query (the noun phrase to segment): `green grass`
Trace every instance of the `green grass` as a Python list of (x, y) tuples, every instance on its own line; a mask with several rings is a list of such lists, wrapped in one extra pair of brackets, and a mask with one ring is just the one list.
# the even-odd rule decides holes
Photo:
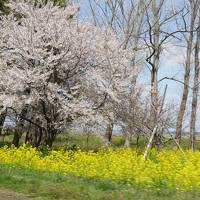
[(121, 182), (117, 182), (110, 180), (100, 180), (92, 178), (82, 177), (78, 177), (71, 175), (66, 176), (62, 174), (47, 172), (36, 171), (29, 169), (16, 165), (6, 165), (0, 164), (0, 187), (14, 191), (18, 193), (23, 193), (27, 195), (32, 198), (36, 198), (47, 200), (55, 199), (76, 200), (200, 200), (200, 191), (198, 192), (196, 191), (184, 193), (169, 190), (161, 186), (160, 188), (152, 189), (147, 189), (132, 185), (130, 187), (126, 184)]
[[(98, 137), (94, 135), (89, 135), (89, 138), (86, 134), (75, 132), (71, 132), (67, 133), (59, 134), (53, 144), (53, 149), (58, 149), (59, 147), (74, 148), (74, 146), (79, 147), (84, 150), (95, 150), (104, 145), (103, 140)], [(131, 146), (131, 147), (136, 148), (142, 149), (146, 148), (146, 146), (148, 142), (147, 138), (143, 136), (142, 135), (139, 139), (139, 143), (137, 147), (137, 137), (132, 137)], [(114, 148), (123, 147), (125, 140), (124, 136), (120, 134), (114, 134), (112, 138), (112, 139), (111, 143)], [(6, 145), (10, 146), (9, 145), (13, 138), (12, 132), (4, 137), (0, 136), (0, 147)], [(172, 149), (176, 149), (177, 147), (174, 141), (167, 137), (162, 145), (162, 147)], [(190, 143), (189, 138), (185, 137), (183, 137), (181, 141), (181, 146), (184, 150), (189, 149)], [(195, 146), (197, 150), (200, 150), (200, 138), (198, 135), (197, 140)], [(20, 140), (20, 144), (24, 143), (25, 139), (25, 134), (23, 134)]]
[[(57, 149), (61, 147), (73, 149), (75, 147), (79, 147), (83, 150), (97, 150), (99, 147), (104, 146), (103, 140), (93, 134), (87, 135), (83, 133), (73, 132), (68, 132), (70, 133), (66, 133), (58, 134), (53, 144), (53, 149)], [(136, 148), (142, 149), (146, 148), (147, 142), (148, 144), (148, 140), (146, 137), (142, 136), (139, 138), (139, 142), (137, 147), (137, 137), (133, 135), (131, 142), (131, 147)], [(123, 147), (124, 145), (125, 139), (123, 135), (119, 134), (113, 134), (111, 143), (113, 148)], [(4, 146), (5, 145), (10, 145), (13, 138), (13, 133), (11, 132), (4, 136), (4, 137), (0, 136), (0, 147)], [(177, 147), (174, 141), (170, 138), (165, 138), (165, 140), (161, 146), (162, 149), (162, 147), (172, 149), (177, 149)], [(190, 145), (189, 136), (188, 137), (184, 136), (181, 141), (181, 146), (184, 150), (189, 149)], [(200, 136), (197, 136), (197, 140), (195, 144), (195, 148), (200, 151)], [(20, 139), (20, 144), (23, 144), (25, 140), (25, 132)]]
[[(104, 145), (102, 140), (96, 136), (94, 135), (90, 135), (88, 139), (86, 134), (70, 132), (71, 133), (62, 134), (58, 135), (53, 145), (53, 148), (59, 148), (60, 146), (65, 147), (71, 147), (71, 149), (74, 145), (79, 147), (84, 150), (91, 149), (95, 150), (96, 149)], [(132, 137), (131, 143), (131, 147), (136, 148), (142, 149), (146, 148), (147, 142), (148, 144), (148, 139), (142, 135), (139, 139), (138, 146), (137, 145), (137, 137), (135, 136), (136, 137)], [(124, 136), (119, 134), (119, 135), (113, 134), (111, 143), (113, 147), (123, 147), (124, 145), (125, 140)], [(175, 143), (172, 139), (168, 138), (167, 137), (162, 145), (162, 147), (172, 149), (176, 149), (177, 147)], [(187, 137), (183, 137), (181, 141), (181, 146), (184, 150), (189, 149), (190, 145), (190, 141)], [(200, 150), (200, 140), (197, 140), (195, 146), (197, 150)]]
[(85, 134), (73, 132), (70, 133), (62, 134), (60, 134), (58, 135), (54, 143), (53, 144), (53, 148), (56, 149), (62, 146), (63, 147), (68, 147), (73, 148), (73, 146), (75, 146), (79, 147), (84, 150), (91, 149), (96, 149), (103, 145), (103, 141), (101, 139), (94, 135), (89, 135), (89, 137)]

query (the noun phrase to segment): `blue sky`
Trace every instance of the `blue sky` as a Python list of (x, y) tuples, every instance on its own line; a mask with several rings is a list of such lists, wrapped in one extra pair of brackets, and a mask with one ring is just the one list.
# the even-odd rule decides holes
[[(170, 42), (165, 45), (161, 58), (160, 63), (160, 67), (158, 75), (158, 79), (160, 79), (166, 76), (169, 77), (173, 77), (179, 80), (183, 80), (184, 68), (185, 56), (186, 48), (184, 48), (179, 46), (175, 46), (172, 40)], [(178, 105), (179, 105), (181, 96), (182, 96), (182, 91), (183, 85), (174, 81), (170, 80), (163, 80), (159, 85), (159, 89), (161, 94), (163, 93), (165, 85), (167, 84), (168, 85), (167, 96), (166, 101), (171, 102), (173, 102), (172, 101)], [(141, 72), (139, 76), (138, 83), (146, 84), (149, 85), (150, 81), (150, 72), (149, 72), (147, 67), (144, 65)], [(81, 9), (80, 12), (80, 17), (85, 19), (86, 20), (90, 17), (88, 1), (84, 0), (80, 0)], [(183, 6), (184, 0), (166, 0), (165, 8), (167, 9), (172, 6), (172, 2), (173, 2), (175, 6), (181, 8), (179, 7)], [(166, 27), (168, 30), (173, 31), (175, 30), (175, 24), (171, 23), (169, 27)], [(197, 119), (197, 127), (199, 131), (200, 129), (200, 125)], [(191, 89), (190, 91), (188, 100), (191, 101)], [(184, 44), (184, 40), (181, 44), (182, 47)], [(198, 119), (200, 119), (200, 114), (198, 114)], [(191, 72), (191, 76), (192, 78), (192, 74)], [(186, 123), (185, 126), (187, 126)]]

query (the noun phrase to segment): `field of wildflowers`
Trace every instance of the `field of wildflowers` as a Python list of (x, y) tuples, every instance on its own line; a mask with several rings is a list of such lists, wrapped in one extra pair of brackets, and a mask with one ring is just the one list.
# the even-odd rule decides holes
[(90, 151), (86, 152), (81, 150), (73, 151), (61, 149), (59, 150), (49, 150), (45, 155), (41, 152), (33, 148), (24, 145), (18, 148), (12, 147), (11, 148), (5, 147), (0, 148), (0, 163), (5, 164), (18, 164), (22, 166), (36, 170), (56, 172), (67, 174), (73, 174), (77, 176), (92, 177), (103, 179), (110, 179), (124, 182), (129, 185), (134, 184), (141, 185), (147, 187), (164, 187), (176, 189), (182, 191), (186, 191), (194, 189), (200, 189), (200, 152), (198, 151), (192, 152), (187, 150), (184, 155), (181, 152), (173, 150), (163, 150), (159, 152), (152, 150), (147, 160), (144, 160), (143, 155), (132, 149), (111, 149), (107, 150), (101, 149), (97, 152)]

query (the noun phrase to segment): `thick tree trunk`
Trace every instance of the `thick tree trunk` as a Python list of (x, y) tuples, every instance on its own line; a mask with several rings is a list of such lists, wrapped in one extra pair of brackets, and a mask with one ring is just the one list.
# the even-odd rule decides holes
[(54, 141), (56, 136), (56, 131), (53, 127), (49, 126), (47, 126), (47, 130), (46, 141), (46, 146), (51, 147), (52, 147)]
[(40, 145), (42, 138), (43, 132), (42, 128), (40, 128), (36, 127), (35, 130), (35, 132), (33, 144), (34, 147), (38, 147)]
[(25, 121), (24, 119), (28, 111), (28, 107), (26, 105), (22, 110), (21, 114), (20, 114), (18, 122), (17, 122), (15, 130), (13, 139), (12, 144), (17, 147), (19, 146), (19, 142), (24, 130), (23, 131)]
[[(52, 147), (54, 139), (55, 139), (57, 132), (57, 131), (53, 126), (53, 122), (57, 120), (56, 119), (55, 115), (53, 116), (49, 116), (48, 113), (48, 109), (53, 110), (54, 110), (53, 108), (49, 108), (48, 105), (45, 104), (45, 101), (42, 101), (42, 104), (43, 114), (46, 120), (47, 125), (46, 128), (47, 126), (45, 133), (45, 143), (47, 147)], [(55, 79), (56, 74), (55, 70), (54, 73), (54, 77)], [(51, 105), (52, 107), (54, 106), (52, 105)]]
[(175, 137), (178, 143), (180, 143), (182, 132), (183, 119), (185, 112), (187, 101), (189, 89), (190, 70), (191, 57), (192, 51), (193, 33), (195, 20), (196, 16), (196, 7), (195, 9), (193, 5), (191, 9), (192, 11), (192, 13), (190, 25), (190, 33), (189, 38), (187, 42), (187, 52), (185, 64), (185, 70), (184, 81), (184, 85), (182, 97), (179, 110), (178, 113), (176, 125), (176, 133)]
[(13, 139), (12, 144), (17, 147), (19, 146), (19, 142), (21, 137), (21, 133), (18, 132), (18, 130), (15, 130)]
[(29, 130), (26, 135), (25, 142), (26, 143), (28, 143), (34, 147), (38, 147), (41, 143), (43, 134), (43, 132), (42, 128), (38, 127), (35, 127), (33, 130)]
[(112, 138), (113, 128), (114, 123), (113, 125), (113, 123), (109, 123), (107, 126), (105, 135), (105, 139), (110, 143)]
[[(200, 30), (198, 30), (197, 33), (197, 37), (195, 47), (195, 63), (194, 80), (193, 92), (192, 105), (191, 113), (190, 130), (190, 146), (193, 151), (195, 147), (195, 128), (196, 118), (197, 106), (197, 102), (199, 87), (199, 73), (200, 69), (199, 62), (199, 53), (200, 35)], [(200, 17), (199, 19), (199, 28), (200, 26)]]
[(7, 110), (6, 110), (0, 114), (0, 135), (1, 135), (3, 127), (7, 113)]
[(162, 136), (161, 131), (160, 133), (157, 129), (152, 143), (152, 147), (157, 148), (155, 149), (160, 150), (162, 141)]

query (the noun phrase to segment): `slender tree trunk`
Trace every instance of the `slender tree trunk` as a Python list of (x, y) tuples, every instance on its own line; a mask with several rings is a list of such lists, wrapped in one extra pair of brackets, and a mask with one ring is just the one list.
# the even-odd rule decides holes
[(157, 78), (160, 58), (160, 48), (159, 44), (160, 36), (160, 26), (159, 22), (160, 14), (163, 3), (164, 0), (162, 0), (158, 2), (155, 0), (153, 0), (152, 3), (153, 21), (153, 33), (151, 36), (153, 40), (153, 44), (152, 44), (154, 51), (152, 63), (151, 78), (151, 125), (153, 129), (157, 124), (158, 112), (158, 82)]
[[(151, 125), (152, 129), (157, 126), (158, 120), (158, 76), (158, 71), (160, 59), (160, 48), (159, 44), (160, 38), (160, 26), (159, 21), (161, 9), (163, 4), (163, 0), (156, 2), (156, 0), (154, 0), (152, 1), (153, 21), (153, 47), (155, 52), (153, 56), (152, 68), (151, 73), (151, 120)], [(153, 140), (153, 144), (157, 144), (160, 142), (159, 138), (160, 138), (158, 134), (156, 132)]]
[(187, 101), (189, 89), (190, 70), (191, 57), (192, 51), (192, 47), (193, 37), (194, 33), (193, 33), (195, 21), (196, 15), (196, 7), (192, 6), (191, 7), (192, 13), (190, 25), (190, 33), (189, 38), (187, 42), (187, 52), (185, 64), (184, 84), (183, 92), (181, 101), (180, 106), (178, 113), (176, 125), (176, 133), (175, 137), (178, 143), (180, 143), (182, 132), (183, 118), (185, 113)]
[[(200, 34), (200, 30), (198, 30), (197, 33), (197, 37), (195, 47), (195, 60), (194, 83), (193, 93), (192, 104), (191, 114), (190, 129), (190, 146), (193, 151), (195, 147), (195, 128), (196, 118), (197, 106), (197, 102), (199, 87), (199, 72), (200, 68), (199, 63), (199, 52)], [(200, 16), (199, 18), (199, 28), (200, 26)]]
[(125, 141), (124, 146), (128, 148), (129, 146), (130, 148), (131, 142), (131, 137), (132, 139), (131, 133), (127, 132), (125, 135)]
[(144, 153), (144, 158), (146, 159), (150, 150), (151, 150), (151, 148), (153, 141), (154, 138), (157, 130), (157, 126), (155, 126), (152, 133), (148, 143), (146, 149)]
[(153, 69), (151, 75), (151, 126), (152, 128), (156, 126), (157, 122), (158, 105), (158, 92), (157, 77), (157, 70), (155, 69)]
[(136, 143), (136, 147), (138, 150), (139, 146), (139, 143), (140, 135), (137, 134)]

